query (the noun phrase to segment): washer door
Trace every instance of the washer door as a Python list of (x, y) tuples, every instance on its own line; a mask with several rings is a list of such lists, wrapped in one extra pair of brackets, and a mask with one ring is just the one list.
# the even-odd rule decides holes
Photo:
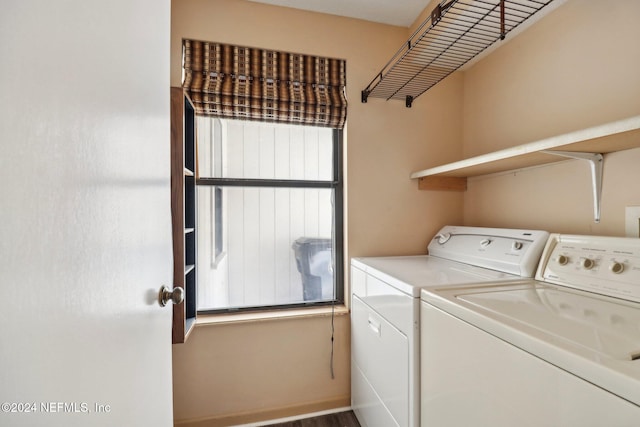
[(539, 284), (528, 287), (498, 291), (491, 289), (487, 292), (458, 295), (457, 299), (511, 320), (545, 332), (559, 339), (591, 351), (597, 358), (602, 356), (629, 362), (640, 355), (640, 335), (637, 330), (640, 323), (640, 305), (616, 299)]
[(421, 426), (525, 427), (560, 426), (600, 427), (605, 426), (630, 427), (637, 426), (640, 418), (640, 407), (600, 388), (437, 308), (423, 302), (421, 306)]

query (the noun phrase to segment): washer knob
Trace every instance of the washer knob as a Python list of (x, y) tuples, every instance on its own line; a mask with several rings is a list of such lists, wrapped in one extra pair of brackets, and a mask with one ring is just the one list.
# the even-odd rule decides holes
[(593, 268), (595, 264), (595, 263), (592, 259), (588, 258), (584, 258), (581, 263), (582, 267), (587, 270), (589, 270)]
[(624, 268), (624, 263), (620, 262), (616, 262), (614, 261), (610, 266), (610, 271), (614, 273), (615, 274), (619, 274), (623, 272), (625, 267)]
[(563, 265), (569, 264), (568, 263), (570, 258), (564, 255), (559, 255), (557, 259), (558, 264)]
[(522, 249), (523, 247), (523, 243), (519, 241), (514, 241), (512, 244), (512, 250), (517, 251)]

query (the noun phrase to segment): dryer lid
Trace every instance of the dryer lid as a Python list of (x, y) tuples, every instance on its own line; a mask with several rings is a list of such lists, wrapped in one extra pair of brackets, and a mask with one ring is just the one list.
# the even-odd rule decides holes
[[(419, 297), (421, 288), (426, 286), (433, 287), (479, 283), (509, 281), (519, 278), (511, 274), (470, 265), (436, 257), (421, 255), (423, 256), (352, 258), (352, 264), (372, 276), (412, 297)], [(367, 290), (367, 294), (374, 293), (382, 293), (381, 289)]]

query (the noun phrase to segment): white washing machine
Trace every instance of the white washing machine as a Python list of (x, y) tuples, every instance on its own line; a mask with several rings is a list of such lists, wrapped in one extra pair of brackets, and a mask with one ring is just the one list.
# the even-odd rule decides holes
[(353, 258), (351, 262), (352, 311), (351, 330), (352, 407), (361, 425), (367, 427), (418, 426), (420, 422), (420, 371), (419, 367), (420, 335), (420, 289), (425, 286), (450, 286), (463, 284), (508, 281), (523, 277), (532, 277), (548, 236), (545, 231), (446, 226), (440, 231), (428, 246), (429, 256)]
[(640, 239), (560, 235), (554, 234), (549, 238), (534, 279), (466, 287), (426, 289), (422, 291), (421, 316), (421, 426), (500, 427), (524, 426), (593, 427), (640, 426)]

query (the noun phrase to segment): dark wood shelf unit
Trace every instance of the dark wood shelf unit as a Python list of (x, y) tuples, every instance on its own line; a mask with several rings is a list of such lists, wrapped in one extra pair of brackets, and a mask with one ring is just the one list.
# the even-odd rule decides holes
[(173, 305), (173, 320), (172, 343), (184, 343), (195, 324), (197, 308), (197, 204), (196, 179), (194, 171), (196, 170), (195, 123), (195, 111), (192, 103), (181, 88), (171, 87), (171, 197), (174, 270), (174, 287), (182, 287), (184, 291), (184, 303)]

